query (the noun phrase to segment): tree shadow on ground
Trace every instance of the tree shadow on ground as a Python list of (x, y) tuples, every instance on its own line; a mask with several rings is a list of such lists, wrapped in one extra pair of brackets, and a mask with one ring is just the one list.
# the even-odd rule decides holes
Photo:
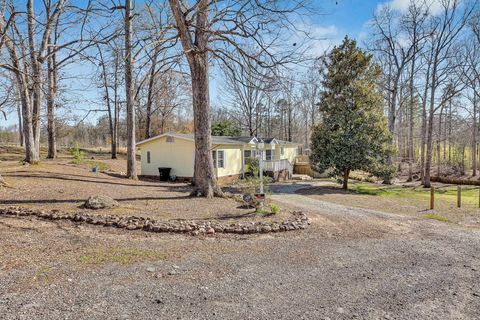
[[(14, 199), (10, 200), (2, 200), (0, 204), (9, 205), (34, 204), (50, 204), (71, 203), (81, 203), (86, 201), (86, 199), (39, 199), (17, 200)], [(191, 195), (181, 195), (183, 196), (161, 197), (142, 197), (120, 198), (114, 200), (121, 202), (131, 201), (166, 200), (192, 199)]]
[[(116, 173), (99, 173), (110, 176), (108, 177), (83, 175), (70, 173), (60, 173), (48, 171), (35, 172), (25, 171), (16, 171), (14, 172), (8, 172), (1, 174), (5, 177), (13, 177), (11, 178), (20, 177), (29, 178), (52, 179), (71, 181), (117, 185), (127, 186), (146, 187), (166, 188), (171, 191), (184, 192), (190, 192), (192, 187), (188, 184), (184, 183), (164, 182), (151, 180), (141, 180), (139, 181), (151, 182), (147, 184), (137, 181), (127, 179), (126, 176)], [(131, 183), (119, 182), (121, 181), (131, 181)], [(119, 179), (118, 182), (111, 178)]]
[[(100, 177), (99, 178), (90, 176), (86, 176), (70, 174), (62, 174), (51, 172), (42, 172), (45, 174), (37, 173), (27, 173), (19, 174), (18, 170), (16, 173), (7, 173), (1, 174), (5, 177), (13, 177), (43, 179), (48, 179), (80, 182), (102, 184), (113, 185), (117, 186), (140, 187), (152, 187), (156, 188), (163, 187), (167, 188), (171, 190), (180, 191), (188, 188), (184, 185), (173, 186), (168, 184), (148, 184), (138, 183), (133, 181), (130, 183), (119, 182), (112, 180), (106, 180), (106, 178)], [(129, 181), (124, 178), (121, 179)]]

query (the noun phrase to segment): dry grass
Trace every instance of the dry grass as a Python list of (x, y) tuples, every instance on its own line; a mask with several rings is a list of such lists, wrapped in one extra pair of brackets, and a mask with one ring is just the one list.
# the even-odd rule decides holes
[[(197, 219), (248, 220), (265, 219), (261, 216), (255, 214), (253, 208), (245, 208), (242, 204), (230, 199), (217, 198), (210, 200), (200, 198), (190, 197), (191, 188), (188, 184), (153, 181), (133, 181), (125, 178), (126, 162), (121, 155), (119, 160), (110, 159), (108, 153), (102, 153), (98, 151), (87, 153), (84, 160), (77, 164), (72, 163), (72, 157), (64, 153), (60, 154), (59, 159), (53, 160), (43, 160), (37, 165), (23, 166), (20, 161), (22, 154), (17, 150), (8, 150), (10, 155), (16, 155), (17, 160), (0, 161), (0, 172), (5, 179), (15, 189), (8, 189), (0, 190), (0, 203), (6, 205), (15, 205), (46, 209), (55, 209), (68, 212), (74, 212), (82, 210), (79, 206), (91, 195), (107, 195), (120, 202), (120, 208), (94, 211), (95, 214), (109, 214), (146, 216), (158, 219)], [(103, 172), (91, 172), (96, 165)], [(278, 216), (289, 214), (281, 211)]]

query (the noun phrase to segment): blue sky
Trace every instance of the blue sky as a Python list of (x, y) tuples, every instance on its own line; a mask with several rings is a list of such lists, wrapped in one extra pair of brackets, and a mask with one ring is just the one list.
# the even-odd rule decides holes
[[(313, 43), (313, 52), (320, 54), (326, 49), (338, 44), (345, 35), (359, 40), (360, 45), (367, 33), (366, 24), (371, 18), (376, 8), (380, 5), (389, 2), (395, 7), (402, 8), (402, 6), (408, 5), (409, 0), (392, 0), (388, 1), (360, 0), (312, 0), (318, 12), (313, 15), (306, 17), (304, 23), (310, 30), (315, 38), (322, 39)], [(95, 91), (94, 85), (80, 94), (73, 94), (71, 99), (76, 101), (73, 103), (77, 106), (81, 105), (79, 113), (80, 118), (85, 111), (90, 105), (92, 109), (99, 107), (91, 104), (91, 100), (97, 100), (99, 96)], [(212, 105), (218, 105), (218, 92), (215, 79), (211, 84), (211, 93)], [(7, 123), (4, 121), (3, 116), (0, 120), (0, 127), (10, 125), (17, 122), (15, 112), (8, 115)], [(83, 85), (76, 86), (71, 83), (63, 85), (73, 89), (77, 89)], [(90, 116), (90, 119), (93, 123), (100, 114)], [(82, 102), (79, 101), (82, 96), (86, 100)], [(81, 66), (75, 66), (74, 69), (81, 68)], [(82, 75), (85, 77), (88, 70)], [(212, 78), (217, 78), (214, 73)]]

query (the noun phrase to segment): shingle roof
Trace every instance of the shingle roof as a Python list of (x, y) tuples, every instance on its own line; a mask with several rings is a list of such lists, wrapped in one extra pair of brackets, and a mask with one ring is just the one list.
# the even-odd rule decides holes
[[(263, 140), (265, 143), (269, 144), (273, 142), (277, 142), (280, 144), (295, 144), (295, 143), (279, 140), (274, 139), (276, 138), (267, 138), (257, 139), (256, 137), (242, 136), (212, 136), (212, 144), (245, 144), (253, 142), (253, 143), (259, 140)], [(169, 136), (181, 138), (188, 140), (194, 140), (194, 134), (172, 133), (166, 133), (138, 142), (137, 145), (139, 145), (157, 139), (164, 136)]]

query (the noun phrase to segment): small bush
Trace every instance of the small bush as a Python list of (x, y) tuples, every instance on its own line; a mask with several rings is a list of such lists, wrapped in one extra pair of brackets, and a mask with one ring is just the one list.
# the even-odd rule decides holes
[(279, 213), (280, 209), (280, 207), (278, 205), (274, 204), (270, 204), (270, 209), (272, 214), (276, 214)]
[(74, 159), (74, 163), (79, 164), (84, 158), (84, 154), (82, 150), (81, 152), (80, 146), (78, 142), (75, 142), (71, 148), (70, 149), (70, 153)]
[(259, 159), (257, 158), (247, 158), (247, 162), (248, 172), (254, 177), (258, 177), (259, 175)]

